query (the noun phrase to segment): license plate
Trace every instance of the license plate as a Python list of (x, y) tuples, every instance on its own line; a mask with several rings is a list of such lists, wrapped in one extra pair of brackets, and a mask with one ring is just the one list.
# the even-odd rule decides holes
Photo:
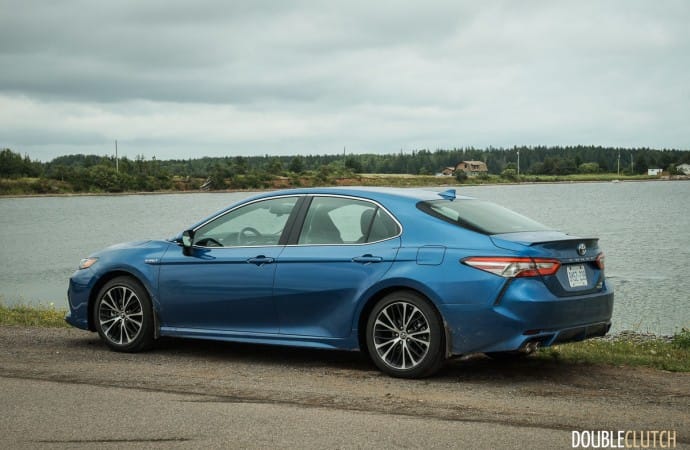
[(569, 284), (571, 288), (587, 286), (588, 285), (586, 273), (584, 265), (570, 265), (566, 267)]

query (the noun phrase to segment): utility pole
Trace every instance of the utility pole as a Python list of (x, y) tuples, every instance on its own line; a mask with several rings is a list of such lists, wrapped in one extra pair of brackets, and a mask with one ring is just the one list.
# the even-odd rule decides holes
[(518, 149), (517, 154), (517, 176), (519, 180), (520, 172), (520, 153)]
[(617, 173), (619, 177), (620, 175), (620, 149), (618, 152), (617, 170)]
[(115, 140), (115, 151), (116, 169), (116, 173), (119, 173), (119, 166), (118, 151), (117, 140)]

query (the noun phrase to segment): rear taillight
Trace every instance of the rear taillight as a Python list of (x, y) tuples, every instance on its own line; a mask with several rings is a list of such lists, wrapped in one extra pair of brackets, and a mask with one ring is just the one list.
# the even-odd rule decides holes
[(544, 276), (555, 274), (560, 267), (560, 262), (554, 259), (532, 258), (491, 257), (471, 257), (463, 260), (461, 262), (472, 267), (482, 270), (504, 277), (508, 278)]
[(604, 253), (600, 253), (597, 257), (596, 261), (596, 265), (597, 265), (599, 269), (603, 271), (605, 267), (605, 257)]

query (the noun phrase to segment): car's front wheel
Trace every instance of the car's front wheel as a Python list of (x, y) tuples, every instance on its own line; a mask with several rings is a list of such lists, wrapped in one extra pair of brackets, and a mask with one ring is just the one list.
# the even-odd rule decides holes
[(125, 352), (135, 352), (143, 350), (151, 346), (153, 342), (153, 322), (151, 302), (146, 289), (136, 280), (130, 277), (117, 277), (107, 282), (98, 293), (94, 309), (94, 322), (101, 339), (113, 350)]
[(444, 361), (444, 335), (441, 322), (436, 311), (426, 299), (417, 293), (409, 291), (398, 291), (385, 296), (375, 305), (368, 319), (366, 331), (368, 353), (377, 367), (383, 372), (395, 377), (406, 378), (419, 378), (431, 375), (439, 369)]

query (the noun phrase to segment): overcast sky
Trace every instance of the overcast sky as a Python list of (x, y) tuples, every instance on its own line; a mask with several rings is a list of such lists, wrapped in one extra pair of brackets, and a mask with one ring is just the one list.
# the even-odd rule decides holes
[(352, 1), (213, 0), (193, 1), (71, 1), (0, 0), (0, 145), (41, 160), (72, 153), (113, 154), (115, 138), (121, 155), (163, 159), (214, 156), (338, 153), (386, 153), (426, 148), (585, 144), (690, 149), (690, 1), (640, 1)]

